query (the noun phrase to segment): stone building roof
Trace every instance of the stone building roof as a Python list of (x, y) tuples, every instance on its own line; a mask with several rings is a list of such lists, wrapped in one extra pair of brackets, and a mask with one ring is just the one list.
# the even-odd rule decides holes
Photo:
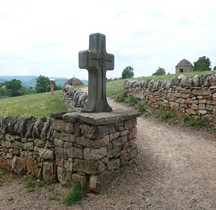
[(193, 66), (187, 59), (183, 59), (175, 66), (178, 67), (193, 67)]
[(79, 86), (84, 84), (77, 78), (74, 77), (65, 82), (65, 85), (68, 84), (72, 86)]

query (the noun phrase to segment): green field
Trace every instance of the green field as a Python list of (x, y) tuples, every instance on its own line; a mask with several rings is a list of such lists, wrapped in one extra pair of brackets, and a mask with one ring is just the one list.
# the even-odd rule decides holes
[[(45, 116), (47, 117), (56, 112), (62, 112), (67, 111), (63, 101), (62, 91), (55, 91), (52, 97), (49, 92), (45, 93), (28, 95), (23, 96), (15, 97), (0, 99), (0, 116), (12, 116), (23, 115), (40, 117)], [(120, 79), (118, 80), (114, 80), (107, 82), (107, 95), (115, 99), (122, 95), (123, 91), (123, 85), (126, 79)], [(137, 78), (133, 78), (133, 80), (167, 80), (176, 76), (178, 76), (169, 74), (171, 75), (159, 76), (143, 77)], [(210, 73), (208, 70), (204, 72), (191, 72), (186, 74), (193, 77), (195, 74), (204, 75)]]
[(57, 112), (61, 112), (66, 111), (66, 108), (63, 101), (62, 91), (55, 91), (53, 96), (50, 95), (50, 93), (44, 93), (28, 95), (15, 97), (0, 99), (0, 116), (15, 116), (20, 115), (35, 116), (40, 117), (44, 116), (47, 117), (51, 115), (52, 113)]

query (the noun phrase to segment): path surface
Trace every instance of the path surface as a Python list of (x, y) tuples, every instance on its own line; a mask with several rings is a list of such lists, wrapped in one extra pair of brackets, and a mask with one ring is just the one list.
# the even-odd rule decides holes
[[(172, 210), (205, 209), (212, 210), (216, 209), (216, 132), (208, 133), (182, 128), (161, 123), (154, 119), (140, 117), (138, 120), (138, 133), (137, 140), (140, 153), (137, 160), (137, 164), (130, 167), (127, 170), (120, 178), (113, 182), (109, 188), (105, 193), (98, 195), (89, 195), (81, 204), (71, 207), (66, 207), (60, 204), (59, 201), (48, 201), (50, 195), (46, 189), (40, 189), (32, 193), (25, 193), (24, 183), (17, 179), (0, 187), (0, 210), (23, 209), (27, 210), (38, 209), (62, 209), (74, 209), (79, 210), (83, 209), (112, 210), (140, 210), (144, 209), (159, 210)], [(53, 194), (61, 196), (69, 190), (56, 185)], [(109, 100), (109, 104), (115, 109), (128, 109), (128, 108)], [(13, 199), (9, 200), (10, 195)]]

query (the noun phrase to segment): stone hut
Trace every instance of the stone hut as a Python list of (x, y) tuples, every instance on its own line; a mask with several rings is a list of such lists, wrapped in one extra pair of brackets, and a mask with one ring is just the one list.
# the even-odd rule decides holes
[(66, 84), (73, 86), (79, 86), (84, 84), (81, 82), (82, 81), (77, 78), (74, 77), (70, 79), (65, 82), (65, 85), (68, 85)]
[(188, 60), (184, 59), (183, 59), (176, 65), (175, 69), (176, 67), (176, 73), (190, 72), (193, 71), (193, 66)]

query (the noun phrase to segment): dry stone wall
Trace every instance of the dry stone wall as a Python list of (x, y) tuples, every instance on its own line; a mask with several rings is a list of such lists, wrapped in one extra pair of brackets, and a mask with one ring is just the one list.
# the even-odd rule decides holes
[(159, 108), (163, 108), (168, 109), (174, 112), (183, 113), (190, 116), (199, 117), (212, 123), (216, 124), (216, 73), (213, 72), (204, 76), (196, 76), (193, 78), (181, 75), (170, 80), (158, 81), (150, 80), (152, 81), (144, 81), (126, 80), (124, 86), (124, 90), (128, 95), (132, 95), (137, 98), (147, 103), (148, 106), (156, 109)]
[(63, 88), (63, 93), (64, 101), (68, 111), (78, 111), (83, 108), (87, 101), (88, 97), (87, 93), (78, 88), (78, 87), (70, 85), (70, 84), (66, 82)]
[(78, 179), (84, 187), (93, 192), (100, 192), (115, 178), (123, 171), (126, 165), (135, 160), (137, 155), (136, 134), (136, 118), (138, 115), (135, 111), (130, 113), (119, 111), (108, 113), (91, 113), (93, 114), (75, 112), (71, 113), (58, 113), (53, 115), (52, 118), (39, 118), (22, 116), (14, 117), (0, 117), (0, 167), (20, 174), (30, 173), (41, 179), (47, 180), (56, 179), (63, 185), (70, 185), (74, 179)]

